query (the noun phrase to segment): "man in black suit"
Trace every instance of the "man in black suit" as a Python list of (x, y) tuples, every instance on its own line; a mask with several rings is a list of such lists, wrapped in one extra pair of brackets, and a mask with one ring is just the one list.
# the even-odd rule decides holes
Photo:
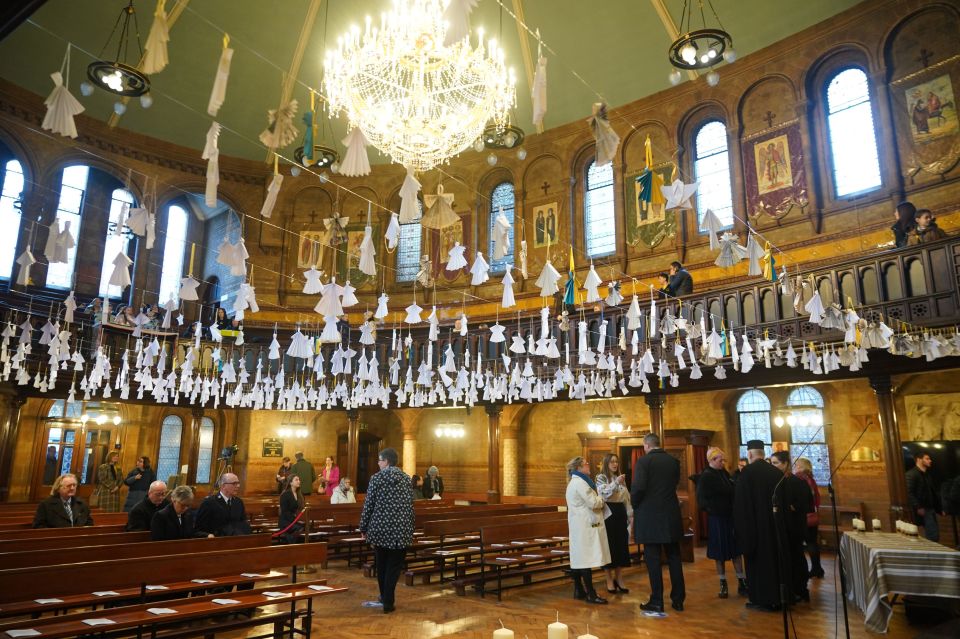
[(634, 509), (634, 534), (636, 543), (644, 545), (644, 554), (651, 586), (651, 594), (648, 602), (640, 605), (642, 610), (662, 613), (664, 609), (661, 552), (666, 551), (671, 581), (671, 602), (674, 610), (682, 611), (685, 598), (685, 585), (680, 554), (680, 543), (682, 536), (682, 525), (679, 501), (676, 492), (680, 477), (680, 463), (662, 449), (659, 436), (650, 432), (644, 438), (645, 455), (636, 462), (631, 487), (631, 502)]
[(89, 508), (86, 503), (76, 497), (78, 482), (76, 476), (72, 474), (65, 474), (57, 477), (53, 484), (50, 497), (38, 504), (33, 523), (33, 528), (52, 528), (86, 526), (92, 526), (93, 522)]
[(204, 499), (197, 513), (194, 526), (195, 532), (218, 537), (251, 534), (252, 530), (246, 516), (243, 501), (237, 495), (240, 485), (239, 477), (232, 473), (225, 473), (221, 479), (219, 492)]
[(152, 518), (159, 511), (170, 503), (167, 497), (167, 487), (164, 481), (157, 480), (150, 484), (146, 496), (133, 507), (128, 514), (128, 521), (126, 525), (126, 531), (150, 531)]
[(672, 295), (679, 297), (692, 294), (693, 290), (693, 280), (691, 275), (682, 265), (679, 261), (673, 261), (670, 265), (669, 289)]
[[(185, 539), (205, 536), (201, 533), (194, 533), (193, 513), (190, 509), (194, 498), (193, 490), (188, 486), (179, 486), (172, 491), (170, 498), (170, 504), (158, 511), (151, 521), (151, 540), (158, 541)], [(212, 534), (205, 535), (212, 538)]]

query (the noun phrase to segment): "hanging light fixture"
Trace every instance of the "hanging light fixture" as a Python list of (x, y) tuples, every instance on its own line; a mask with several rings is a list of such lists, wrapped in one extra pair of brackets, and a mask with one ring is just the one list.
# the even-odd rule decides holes
[(489, 149), (511, 149), (519, 147), (522, 143), (524, 139), (524, 132), (520, 128), (508, 123), (505, 126), (499, 127), (493, 124), (487, 126), (484, 130), (482, 138), (484, 146)]
[(372, 145), (396, 162), (422, 172), (448, 161), (478, 140), (489, 122), (499, 129), (504, 127), (515, 100), (515, 82), (513, 71), (506, 68), (503, 51), (494, 40), (484, 41), (483, 32), (478, 30), (475, 47), (468, 36), (448, 46), (443, 45), (448, 26), (443, 18), (444, 4), (441, 0), (395, 0), (393, 8), (382, 15), (379, 27), (373, 26), (368, 16), (364, 32), (356, 27), (338, 39), (338, 47), (326, 53), (324, 82), (331, 115), (345, 114), (351, 127), (359, 128)]
[[(325, 141), (327, 129), (326, 123), (327, 117), (323, 116), (323, 123), (318, 125), (318, 120), (325, 104), (325, 99), (311, 90), (310, 95), (310, 108), (303, 116), (303, 120), (306, 126), (304, 136), (303, 144), (294, 151), (294, 156), (297, 162), (304, 167), (316, 167), (322, 169), (329, 168), (338, 163), (341, 157), (332, 143), (328, 145)], [(326, 46), (329, 5), (328, 1), (325, 10), (322, 46)], [(320, 109), (316, 109), (316, 100), (319, 96), (320, 102)], [(330, 139), (334, 138), (330, 129)]]
[[(133, 0), (130, 0), (122, 10), (97, 59), (88, 66), (87, 75), (91, 82), (103, 89), (120, 96), (137, 97), (148, 93), (150, 86), (149, 77), (127, 62), (131, 37), (136, 38), (138, 60), (144, 55), (140, 42), (138, 25)], [(118, 29), (117, 52), (113, 60), (103, 59), (103, 53), (111, 44)], [(131, 19), (133, 24), (131, 29)]]
[[(668, 55), (670, 63), (678, 69), (691, 70), (709, 69), (724, 61), (733, 62), (736, 58), (732, 38), (728, 32), (723, 29), (711, 0), (685, 0), (680, 22), (683, 33), (671, 44)], [(699, 9), (701, 20), (701, 29), (692, 30), (691, 26), (694, 11), (694, 1)], [(709, 8), (716, 23), (716, 27), (708, 27), (704, 7), (704, 1)], [(712, 70), (707, 79), (711, 86), (715, 86), (719, 81), (719, 74)], [(670, 75), (671, 84), (678, 84), (682, 76), (676, 71)]]

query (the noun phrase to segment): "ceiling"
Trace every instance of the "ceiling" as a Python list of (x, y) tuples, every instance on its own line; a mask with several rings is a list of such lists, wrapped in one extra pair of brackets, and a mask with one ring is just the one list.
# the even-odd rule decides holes
[[(151, 77), (154, 105), (146, 110), (134, 99), (117, 126), (200, 150), (210, 123), (206, 108), (225, 30), (235, 50), (226, 100), (216, 119), (225, 127), (220, 139), (220, 153), (264, 161), (267, 154), (257, 138), (266, 123), (266, 111), (279, 103), (283, 73), (290, 70), (309, 8), (319, 6), (312, 28), (308, 31), (293, 93), (303, 109), (308, 100), (308, 86), (320, 88), (325, 43), (335, 43), (337, 35), (387, 7), (389, 0), (286, 0), (277, 3), (258, 0), (166, 0), (168, 12), (176, 5), (187, 5), (171, 29), (168, 68)], [(622, 105), (667, 88), (670, 68), (665, 55), (671, 41), (655, 5), (662, 4), (677, 25), (684, 0), (500, 0), (511, 12), (519, 4), (530, 29), (539, 28), (544, 41), (555, 53), (548, 55), (548, 108), (544, 127), (549, 128), (588, 117), (599, 92), (612, 107)], [(70, 89), (86, 106), (86, 115), (108, 121), (116, 98), (99, 89), (88, 98), (78, 92), (87, 64), (100, 53), (126, 0), (50, 0), (0, 43), (0, 76), (45, 97), (53, 87), (48, 74), (59, 69), (68, 40), (77, 47), (72, 54)], [(801, 2), (776, 2), (769, 0), (713, 0), (714, 6), (741, 57), (809, 27), (858, 3), (854, 0), (805, 0)], [(481, 0), (470, 21), (501, 41), (518, 81), (515, 122), (532, 134), (530, 93), (516, 22), (495, 0)], [(141, 41), (145, 43), (155, 5), (154, 0), (135, 0)], [(328, 142), (346, 136), (342, 121), (334, 121), (322, 137)], [(528, 36), (532, 56), (536, 57), (536, 41)]]

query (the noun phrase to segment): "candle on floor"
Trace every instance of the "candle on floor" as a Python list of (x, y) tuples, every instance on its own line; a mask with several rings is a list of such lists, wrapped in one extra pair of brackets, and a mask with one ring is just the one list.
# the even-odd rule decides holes
[(880, 519), (876, 518), (875, 517), (872, 521), (872, 527), (874, 531), (878, 531), (882, 530), (882, 524)]
[(547, 639), (568, 639), (568, 625), (559, 622), (559, 612), (557, 612), (557, 621), (548, 625), (548, 632)]
[(576, 639), (599, 639), (596, 635), (590, 634), (589, 627), (588, 625), (586, 634), (579, 635)]
[(493, 639), (514, 639), (515, 637), (514, 632), (510, 629), (505, 628), (502, 620), (497, 619), (501, 624), (501, 628), (497, 629), (493, 632)]

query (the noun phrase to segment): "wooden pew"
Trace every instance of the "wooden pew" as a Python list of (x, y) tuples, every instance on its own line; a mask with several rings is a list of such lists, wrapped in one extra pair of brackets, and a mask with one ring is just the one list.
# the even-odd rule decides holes
[(204, 538), (168, 541), (144, 541), (132, 543), (86, 546), (73, 546), (66, 549), (49, 549), (12, 552), (0, 554), (0, 565), (5, 569), (60, 564), (67, 560), (93, 561), (125, 559), (156, 556), (177, 557), (187, 554), (220, 550), (239, 550), (271, 546), (271, 536), (266, 534), (211, 538)]
[(49, 529), (38, 529), (34, 531), (39, 536), (7, 540), (0, 540), (0, 553), (6, 553), (36, 550), (59, 549), (71, 549), (78, 545), (91, 546), (109, 545), (150, 541), (150, 533), (146, 531), (128, 532), (118, 532), (86, 535), (79, 539), (74, 537), (61, 535), (49, 537), (42, 534)]
[[(28, 517), (6, 518), (0, 519), (0, 533), (15, 530), (19, 530), (32, 529), (34, 513), (30, 513)], [(111, 513), (102, 512), (98, 513), (91, 513), (96, 526), (111, 525), (126, 525), (128, 518), (128, 513)]]
[(48, 537), (62, 536), (67, 537), (73, 537), (89, 535), (94, 535), (113, 532), (123, 532), (125, 527), (125, 523), (123, 524), (83, 526), (64, 528), (21, 529), (4, 531), (0, 532), (0, 541), (18, 539), (27, 539), (39, 536)]

